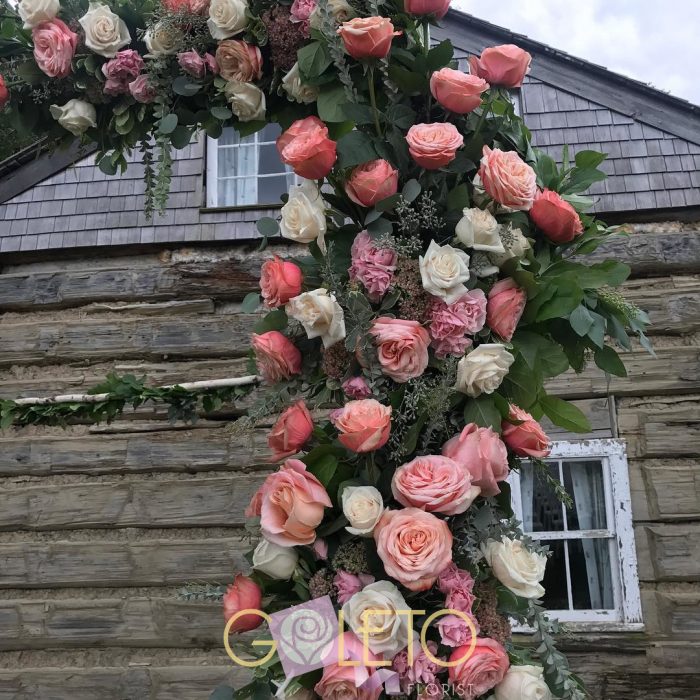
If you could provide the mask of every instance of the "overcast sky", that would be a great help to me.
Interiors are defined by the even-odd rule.
[[[644,82],[700,105],[700,79],[698,75],[700,64],[700,0],[573,0],[454,0],[453,7],[508,29]]]

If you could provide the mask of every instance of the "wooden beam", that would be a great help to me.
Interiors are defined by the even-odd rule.
[[[643,524],[635,526],[635,534],[639,566],[639,577],[641,582],[697,582],[700,578],[700,522],[685,523]]]

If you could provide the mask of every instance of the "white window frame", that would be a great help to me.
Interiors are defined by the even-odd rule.
[[[606,521],[609,529],[597,531],[588,531],[577,536],[577,532],[540,532],[528,533],[533,539],[544,543],[548,541],[581,539],[587,535],[610,538],[611,575],[615,605],[615,610],[551,610],[551,616],[567,623],[568,628],[584,631],[637,631],[643,629],[641,601],[631,506],[629,476],[625,442],[617,439],[596,439],[579,442],[554,442],[550,456],[545,460],[575,460],[588,459],[601,460],[606,500]],[[522,505],[519,474],[512,472],[509,478],[513,508],[516,518],[522,522]],[[568,572],[568,556],[566,556],[567,576]],[[515,631],[529,631],[518,627]]]

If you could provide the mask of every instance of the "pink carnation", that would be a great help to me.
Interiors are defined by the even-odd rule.
[[[439,700],[443,695],[441,682],[436,676],[445,669],[436,663],[414,642],[414,658],[413,663],[409,665],[407,649],[400,652],[394,657],[392,664],[393,670],[398,673],[402,691],[407,695],[412,695],[416,685],[423,686],[418,689],[419,693],[418,698]],[[427,644],[428,649],[433,656],[443,661],[443,657],[437,657],[437,644],[430,640]]]
[[[465,589],[471,592],[473,590],[474,580],[469,572],[458,567],[454,563],[450,563],[440,574],[438,578],[438,586],[441,592],[446,595],[456,589]]]
[[[307,37],[309,33],[309,20],[310,16],[316,7],[316,0],[294,0],[290,9],[290,22],[301,24],[304,33]]]
[[[333,580],[333,585],[337,592],[337,599],[339,604],[344,604],[356,593],[362,590],[366,586],[374,582],[375,578],[373,576],[366,574],[355,575],[345,571],[339,570]]]
[[[342,387],[343,390],[348,397],[356,400],[368,398],[372,396],[372,392],[364,377],[353,377],[343,382]]]
[[[483,291],[479,289],[475,289],[468,292],[452,304],[446,304],[444,300],[435,297],[432,301],[429,311],[430,324],[429,330],[436,356],[440,358],[450,355],[461,356],[472,344],[472,340],[465,335],[477,333],[483,328],[486,318],[487,299]]]
[[[461,616],[455,615],[448,615],[440,618],[436,625],[440,633],[442,643],[447,646],[454,647],[459,647],[470,644],[474,632],[478,633],[479,629],[474,617],[470,613],[466,613],[472,622],[473,628]]]
[[[102,71],[107,80],[104,85],[103,90],[107,95],[129,94],[129,84],[137,78],[143,69],[145,64],[143,59],[137,51],[129,49],[117,53],[115,57],[103,64]]]
[[[387,249],[378,249],[373,243],[371,238],[367,232],[363,231],[356,236],[351,249],[352,261],[349,272],[351,281],[360,281],[366,289],[372,301],[379,301],[387,291],[391,284],[396,267],[397,256],[394,251]]]

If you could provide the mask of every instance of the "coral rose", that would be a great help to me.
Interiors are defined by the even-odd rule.
[[[466,511],[480,492],[480,487],[472,485],[471,474],[464,466],[447,457],[434,455],[418,457],[397,469],[393,476],[391,485],[393,496],[398,502],[407,507],[413,507],[430,512],[436,512],[446,515],[456,515]]]
[[[351,266],[349,270],[350,281],[358,281],[362,283],[372,301],[377,302],[382,298],[391,285],[395,271],[398,256],[395,251],[385,248],[377,248],[366,231],[362,231],[356,236],[351,249]]]
[[[477,76],[464,73],[460,71],[445,67],[433,73],[430,80],[430,89],[433,96],[442,107],[451,112],[458,114],[465,114],[471,112],[480,106],[483,92],[489,89],[489,84]]]
[[[394,36],[399,36],[402,32],[396,32],[392,23],[389,19],[377,16],[362,18],[356,18],[343,23],[337,31],[343,41],[347,53],[355,59],[384,58],[389,54]]]
[[[347,448],[356,453],[367,453],[378,449],[385,445],[389,437],[391,425],[391,407],[384,406],[374,399],[363,399],[347,402],[343,408],[331,412],[331,420],[339,433],[339,441]]]
[[[374,337],[378,350],[378,357],[383,373],[399,383],[404,383],[411,379],[422,375],[429,362],[428,349],[430,338],[428,332],[416,321],[382,317],[375,320],[370,330],[370,334]]]
[[[480,427],[472,423],[466,426],[459,435],[455,436],[446,442],[442,449],[442,454],[450,458],[466,469],[470,473],[472,484],[481,488],[481,496],[491,497],[501,493],[498,483],[507,479],[509,473],[508,456],[506,446],[495,432],[490,428]]]
[[[526,411],[511,403],[509,414],[509,420],[517,421],[517,425],[505,420],[502,424],[502,439],[518,456],[529,456],[534,458],[541,459],[549,455],[550,451],[550,441],[540,424]]]
[[[301,372],[301,353],[291,341],[278,331],[271,331],[258,335],[253,333],[251,344],[254,351],[258,371],[270,385],[288,378]]]
[[[53,19],[35,26],[32,32],[32,41],[34,45],[34,58],[41,71],[50,77],[59,78],[66,78],[71,73],[71,64],[78,42],[78,35],[74,32],[60,19]]]
[[[492,639],[480,637],[476,639],[476,646],[470,655],[470,644],[455,649],[450,658],[450,662],[458,662],[455,666],[449,667],[449,678],[458,696],[464,700],[472,700],[477,697],[485,694],[503,680],[509,666],[508,656],[504,648],[497,642]]]
[[[354,169],[345,185],[346,194],[354,202],[364,207],[372,207],[378,202],[395,194],[398,189],[398,171],[391,166],[386,160],[378,159],[362,164]]]
[[[414,591],[428,590],[436,580],[440,572],[452,562],[452,546],[453,538],[447,523],[434,515],[413,507],[400,510],[386,511],[375,529],[374,533],[378,554],[382,561],[387,574],[398,581],[407,588]]]
[[[216,60],[219,67],[219,74],[226,80],[236,80],[242,82],[251,82],[262,78],[262,56],[259,48],[242,40],[234,39],[221,41],[216,51]]]
[[[4,77],[0,74],[0,111],[9,103],[10,99],[10,94],[5,82]]]
[[[491,84],[509,88],[516,88],[521,86],[525,76],[529,71],[532,58],[528,52],[512,44],[487,48],[483,51],[480,58],[473,56],[468,59],[471,73],[486,80]]]
[[[576,210],[557,193],[546,189],[538,193],[530,212],[530,216],[533,221],[552,242],[559,244],[568,243],[583,232],[582,222]]]
[[[262,602],[262,593],[260,587],[250,578],[239,573],[234,579],[234,583],[228,587],[223,597],[224,616],[227,621],[236,614],[244,610],[259,610]],[[230,631],[237,633],[253,630],[262,624],[263,619],[260,615],[251,613],[240,616],[231,626]]]
[[[498,281],[489,292],[487,306],[487,325],[504,340],[509,342],[512,338],[518,323],[523,313],[527,299],[527,295],[524,289],[520,288],[512,278]]]
[[[314,425],[312,417],[304,401],[300,400],[283,411],[268,435],[268,445],[273,451],[272,461],[278,461],[297,453],[309,439],[313,432]]]
[[[336,143],[328,137],[328,129],[318,117],[312,116],[304,119],[295,121],[285,132],[278,137],[276,144],[281,160],[292,167],[296,174],[307,179],[318,179],[323,178],[330,172],[336,159]]]
[[[407,13],[413,15],[434,15],[437,19],[441,19],[447,12],[449,8],[451,0],[404,0],[404,8]]]
[[[117,53],[115,57],[102,65],[102,72],[106,79],[103,90],[108,95],[129,94],[129,83],[133,81],[141,72],[145,66],[145,62],[138,52],[134,50],[128,49]]]
[[[462,147],[464,141],[462,136],[454,125],[449,123],[435,123],[427,124],[421,123],[410,127],[406,136],[410,154],[416,163],[422,167],[431,170],[438,169],[450,163],[456,156],[456,151]]]
[[[278,255],[262,264],[260,283],[261,293],[265,306],[269,308],[276,308],[285,304],[292,298],[301,294],[303,275],[301,269],[294,263],[282,260]]]
[[[536,175],[533,169],[521,159],[519,155],[513,151],[505,152],[499,149],[494,149],[484,146],[479,176],[486,192],[490,197],[503,206],[513,209],[527,211],[531,209],[537,190]]]

